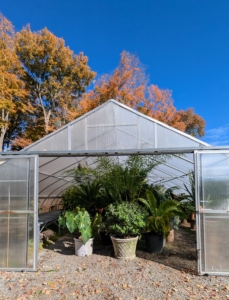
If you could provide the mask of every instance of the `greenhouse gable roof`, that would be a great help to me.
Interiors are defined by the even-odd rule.
[[[65,172],[75,167],[81,163],[91,167],[95,166],[96,158],[91,156],[87,157],[71,155],[67,158],[65,154],[72,151],[83,151],[92,153],[114,150],[117,154],[117,159],[121,162],[125,162],[125,156],[118,157],[118,153],[133,150],[162,149],[170,149],[179,147],[183,149],[187,148],[204,147],[209,145],[202,141],[149,117],[114,100],[109,101],[73,121],[52,133],[37,141],[21,151],[23,153],[30,152],[34,154],[37,152],[40,155],[39,160],[39,196],[41,203],[51,199],[52,203],[59,199],[62,193],[73,184],[74,180]],[[149,179],[152,183],[163,184],[168,187],[176,185],[184,189],[183,184],[189,185],[188,173],[193,169],[193,154],[188,153],[181,156],[173,156],[164,164],[157,166],[150,175]],[[40,154],[48,152],[52,154],[45,157]]]

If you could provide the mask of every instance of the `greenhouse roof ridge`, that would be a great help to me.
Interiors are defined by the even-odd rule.
[[[111,99],[92,110],[77,118],[65,125],[60,128],[36,141],[28,146],[21,150],[22,151],[26,150],[40,142],[59,132],[75,123],[79,122],[88,116],[108,105],[111,103],[113,103],[137,115],[150,121],[160,125],[168,129],[186,137],[202,145],[206,146],[210,146],[209,144],[188,134],[170,126],[164,123],[139,112],[138,111],[123,104],[113,99]]]

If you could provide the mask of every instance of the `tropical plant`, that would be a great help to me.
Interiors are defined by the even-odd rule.
[[[191,201],[195,206],[195,175],[194,171],[190,171],[188,176],[189,176],[190,189],[185,183],[184,185],[186,190],[188,194],[186,196],[187,199]]]
[[[147,232],[152,232],[160,234],[164,234],[167,237],[170,231],[170,226],[169,221],[172,217],[176,216],[180,216],[181,218],[185,218],[186,216],[179,206],[179,203],[173,200],[167,200],[162,202],[158,207],[157,202],[157,201],[152,191],[148,190],[146,192],[146,199],[140,198],[139,201],[144,204],[147,208],[149,213],[149,217],[146,221],[145,230]]]
[[[70,232],[72,233],[76,231],[78,235],[82,238],[84,245],[91,237],[95,236],[98,232],[99,227],[102,221],[102,216],[98,214],[97,213],[93,219],[91,219],[89,213],[83,208],[76,207],[74,210],[64,212],[64,214],[60,215],[59,219],[58,219],[60,226],[64,228],[67,227]]]
[[[101,157],[97,160],[95,169],[90,169],[86,167],[82,168],[76,168],[69,171],[68,170],[68,174],[74,176],[76,183],[80,181],[93,181],[96,179],[100,182],[103,188],[103,193],[110,203],[118,201],[137,201],[142,192],[144,185],[147,181],[147,177],[151,170],[155,167],[161,163],[166,161],[166,159],[170,156],[166,155],[154,156],[147,155],[149,156],[129,156],[122,162],[106,157]]]
[[[151,184],[146,187],[146,189],[151,190],[154,195],[157,201],[157,205],[159,206],[162,202],[169,200],[172,200],[181,201],[182,199],[186,199],[187,198],[180,194],[175,194],[176,191],[179,190],[179,187],[175,186],[168,188],[167,188],[163,185],[155,184]]]
[[[195,213],[196,209],[195,196],[195,175],[194,171],[190,171],[188,175],[189,176],[189,180],[190,186],[189,188],[186,184],[184,184],[187,194],[184,195],[184,200],[181,201],[180,204],[181,207],[187,215],[189,215],[193,213]]]
[[[123,202],[121,203],[110,204],[107,209],[105,216],[105,220],[102,224],[103,228],[108,232],[117,236],[121,238],[126,238],[135,236],[139,235],[143,230],[145,226],[145,220],[148,215],[147,211],[141,206],[137,203],[129,202]]]
[[[109,199],[105,197],[104,192],[102,188],[101,182],[97,180],[91,181],[93,182],[88,181],[71,187],[62,194],[62,201],[64,210],[70,210],[74,209],[75,206],[84,207],[91,212],[93,210],[97,208],[103,208],[107,206],[111,202],[108,202]]]

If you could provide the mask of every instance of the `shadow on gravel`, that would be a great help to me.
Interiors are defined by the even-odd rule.
[[[182,227],[175,231],[175,237],[174,242],[166,244],[162,252],[158,254],[148,253],[146,252],[144,240],[139,242],[138,247],[137,256],[144,259],[157,262],[184,272],[193,274],[197,274],[197,262],[196,239],[196,232],[191,230],[190,228]]]
[[[137,257],[162,264],[176,269],[182,271],[186,273],[195,274],[197,273],[197,268],[196,241],[196,236],[195,231],[192,231],[188,228],[181,227],[175,231],[175,238],[174,242],[166,244],[161,254],[148,253],[146,252],[144,240],[140,240],[138,243],[136,255]],[[51,242],[47,247],[48,249],[59,253],[63,255],[75,255],[73,236],[72,234],[66,234],[54,242]],[[112,257],[114,256],[113,247],[111,246],[106,247],[101,245],[99,241],[95,241],[94,246],[93,253],[97,255]]]

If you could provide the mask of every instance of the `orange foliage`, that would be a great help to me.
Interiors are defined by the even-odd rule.
[[[18,114],[23,113],[27,113],[32,111],[32,107],[29,102],[27,98],[27,93],[25,89],[25,85],[21,78],[24,72],[19,61],[15,51],[14,36],[14,32],[13,25],[0,13],[0,152],[2,149],[3,141],[12,119],[16,119]]]
[[[141,66],[138,58],[128,52],[124,51],[121,54],[121,58],[118,66],[111,75],[103,75],[96,81],[93,89],[82,95],[80,103],[79,114],[81,115],[89,111],[102,104],[110,99],[114,99],[149,116],[169,125],[182,131],[190,134],[194,136],[203,136],[204,134],[205,121],[201,117],[194,113],[194,109],[188,109],[185,111],[177,111],[173,104],[172,92],[168,90],[164,90],[153,84],[147,85],[146,75],[142,66]]]
[[[112,75],[104,75],[100,78],[98,80],[95,85],[94,90],[92,90],[87,93],[83,94],[82,99],[80,103],[81,109],[81,115],[100,105],[110,99],[114,99],[122,103],[127,105],[132,108],[136,108],[137,105],[142,102],[144,98],[146,83],[145,75],[142,68],[140,67],[140,63],[137,57],[125,51],[121,55],[121,59],[118,67],[114,71]]]

